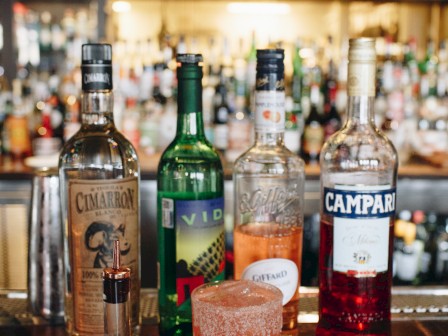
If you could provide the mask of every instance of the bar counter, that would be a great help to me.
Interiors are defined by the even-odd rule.
[[[392,336],[427,336],[431,335],[436,336],[448,335],[448,286],[446,287],[394,287],[392,301]],[[2,291],[0,295],[0,336],[53,336],[66,335],[64,325],[52,325],[46,321],[27,312],[27,300],[25,292]],[[316,288],[310,287],[301,287],[299,322],[299,330],[300,336],[307,336],[315,334],[316,323],[318,318],[317,314],[318,292]],[[141,331],[141,336],[158,336],[157,317],[157,290],[146,288],[142,290],[141,303],[142,326]]]
[[[431,335],[438,336],[448,335],[448,321],[436,321],[427,320],[423,321],[392,321],[392,336],[427,336]],[[67,335],[63,326],[33,326],[31,327],[0,327],[0,334],[3,336],[67,336]],[[301,324],[299,336],[310,336],[315,335],[316,324]],[[141,336],[159,336],[157,325],[144,325],[141,330]]]

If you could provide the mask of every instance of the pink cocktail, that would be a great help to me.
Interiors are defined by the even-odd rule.
[[[274,336],[281,335],[282,323],[282,292],[274,286],[265,283],[261,283],[248,280],[230,280],[205,284],[195,289],[192,294],[193,328],[194,336]]]

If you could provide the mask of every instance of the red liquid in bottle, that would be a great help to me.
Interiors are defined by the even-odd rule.
[[[320,238],[320,261],[319,265],[320,289],[319,294],[320,316],[316,334],[320,336],[331,335],[345,336],[354,335],[390,335],[390,311],[392,275],[391,269],[393,265],[389,256],[388,271],[379,273],[373,277],[355,277],[333,270],[333,224],[322,220]],[[389,255],[392,256],[393,219],[391,219],[389,234]]]

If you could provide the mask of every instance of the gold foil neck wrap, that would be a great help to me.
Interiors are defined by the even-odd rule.
[[[376,58],[375,39],[371,38],[358,38],[354,39],[350,39],[349,44],[348,84],[348,96],[367,96],[374,97],[375,95]]]

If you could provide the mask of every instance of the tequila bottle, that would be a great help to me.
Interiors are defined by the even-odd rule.
[[[134,333],[138,332],[140,279],[139,266],[140,251],[139,228],[139,166],[136,152],[132,145],[115,128],[113,116],[112,65],[112,47],[106,44],[84,44],[82,48],[82,101],[81,112],[82,124],[80,130],[67,141],[60,154],[59,165],[60,190],[65,236],[64,249],[66,280],[66,325],[68,333],[72,335],[104,335],[104,320],[102,276],[103,268],[112,266],[113,246],[114,240],[120,240],[120,249],[122,265],[131,269],[131,322]]]
[[[350,39],[348,74],[348,118],[341,130],[333,135],[324,145],[320,155],[321,175],[321,214],[319,270],[319,322],[316,335],[390,335],[390,316],[392,273],[392,262],[397,166],[397,154],[392,144],[376,127],[374,122],[373,107],[375,96],[375,68],[376,56],[374,38]]]
[[[175,138],[163,153],[159,163],[157,177],[158,241],[159,291],[160,335],[191,335],[191,307],[190,296],[193,289],[206,282],[224,279],[225,260],[224,227],[224,190],[223,169],[219,155],[205,137],[202,114],[202,56],[195,54],[182,54],[177,56],[178,66],[177,70],[178,88],[178,108],[177,129]]]
[[[234,273],[236,279],[247,279],[267,282],[277,286],[282,290],[284,296],[283,319],[283,330],[297,335],[297,322],[303,234],[304,161],[287,149],[284,144],[285,118],[284,66],[284,51],[280,49],[268,49],[266,50],[257,50],[257,66],[255,96],[255,143],[236,160],[234,167],[234,252],[235,262]]]

